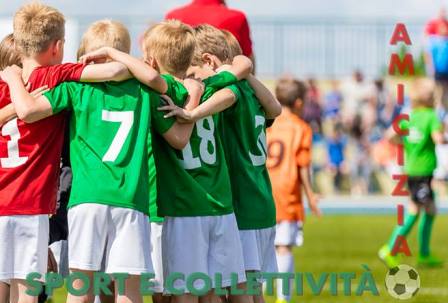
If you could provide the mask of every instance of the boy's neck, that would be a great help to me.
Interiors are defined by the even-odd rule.
[[[25,82],[27,82],[30,76],[35,69],[42,66],[46,66],[53,65],[53,63],[48,60],[45,59],[41,56],[38,55],[34,57],[29,57],[22,59],[22,66],[23,64],[22,73],[22,77]]]
[[[176,81],[182,82],[185,78],[185,73],[171,73],[167,71],[163,68],[160,68],[160,74],[168,74],[174,77]]]

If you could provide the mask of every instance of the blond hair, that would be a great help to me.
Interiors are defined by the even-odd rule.
[[[242,49],[238,41],[234,35],[230,32],[226,30],[221,30],[224,35],[226,39],[226,41],[230,50],[230,59],[232,59],[236,56],[241,55],[243,54]]]
[[[174,75],[183,77],[191,64],[196,44],[193,28],[176,20],[169,20],[151,26],[145,33],[143,39],[143,48],[146,54],[152,56],[157,62],[157,64],[167,72]]]
[[[78,59],[85,54],[106,46],[112,47],[126,53],[130,53],[131,44],[131,40],[129,32],[125,26],[121,23],[116,21],[106,19],[104,20],[97,21],[90,25],[89,27],[83,35],[77,54]]]
[[[411,101],[411,105],[414,107],[422,106],[427,107],[434,107],[434,97],[435,85],[434,81],[428,78],[417,78],[411,81],[410,90],[409,94]]]
[[[230,59],[230,55],[231,51],[225,37],[224,33],[218,29],[210,25],[206,24],[201,24],[195,28],[196,44],[196,49],[194,53],[193,61],[193,65],[200,66],[204,65],[203,64],[202,56],[205,52],[215,56],[223,62],[228,62]]]
[[[307,92],[307,88],[304,82],[294,78],[285,76],[278,80],[275,90],[276,97],[283,106],[292,107],[294,106],[295,102],[299,99],[303,101]]]
[[[14,27],[14,39],[18,50],[25,56],[32,56],[44,52],[49,48],[50,44],[58,40],[63,40],[65,33],[65,20],[63,14],[51,7],[37,2],[34,2],[23,6],[16,12],[13,23]]]
[[[22,66],[21,65],[21,57],[20,53],[16,49],[14,41],[13,34],[8,34],[0,43],[0,70],[2,70],[9,66],[14,65]]]

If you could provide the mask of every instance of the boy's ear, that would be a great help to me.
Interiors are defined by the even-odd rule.
[[[202,57],[203,64],[208,66],[209,67],[213,68],[214,65],[212,55],[208,53],[203,53],[201,57]]]
[[[64,41],[62,40],[57,40],[54,45],[53,52],[54,56],[55,55],[58,53],[63,52],[64,48]]]
[[[301,109],[303,105],[303,100],[301,98],[297,98],[294,103],[294,108],[299,109]]]
[[[148,61],[147,61],[150,66],[158,71],[159,71],[159,67],[157,61],[154,57],[150,56]]]

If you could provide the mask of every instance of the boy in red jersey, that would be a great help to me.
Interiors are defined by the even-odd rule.
[[[8,122],[0,121],[0,125],[4,124],[0,129],[0,303],[8,302],[35,303],[38,298],[26,295],[27,286],[24,280],[29,272],[47,273],[48,237],[48,214],[54,213],[62,143],[65,115],[61,114],[33,124],[25,124],[22,120],[14,119]],[[63,56],[65,19],[62,14],[53,8],[37,3],[24,5],[14,16],[14,38],[17,49],[21,53],[23,66],[22,79],[29,84],[31,90],[44,86],[51,88],[64,81],[94,81],[117,80],[130,76],[127,70],[122,64],[112,63],[93,66],[85,66],[81,64],[60,64]],[[4,113],[14,113],[7,84],[0,80],[0,107]],[[10,300],[5,293],[7,290],[6,283],[11,285]]]

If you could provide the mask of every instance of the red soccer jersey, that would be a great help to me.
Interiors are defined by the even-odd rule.
[[[0,128],[0,216],[11,215],[33,215],[54,213],[55,209],[61,151],[64,136],[65,114],[59,114],[32,124],[27,124],[20,120],[13,119]],[[51,89],[64,81],[79,81],[84,67],[82,64],[62,64],[53,66],[41,67],[34,70],[28,81],[31,85],[31,91],[46,85]],[[0,80],[0,109],[11,103],[8,85]]]
[[[196,26],[200,24],[209,24],[218,28],[227,30],[235,36],[239,43],[245,56],[251,56],[253,52],[249,26],[247,19],[244,13],[240,11],[231,9],[224,4],[222,0],[195,0],[190,4],[172,11],[167,14],[165,19],[176,19],[192,26]]]

